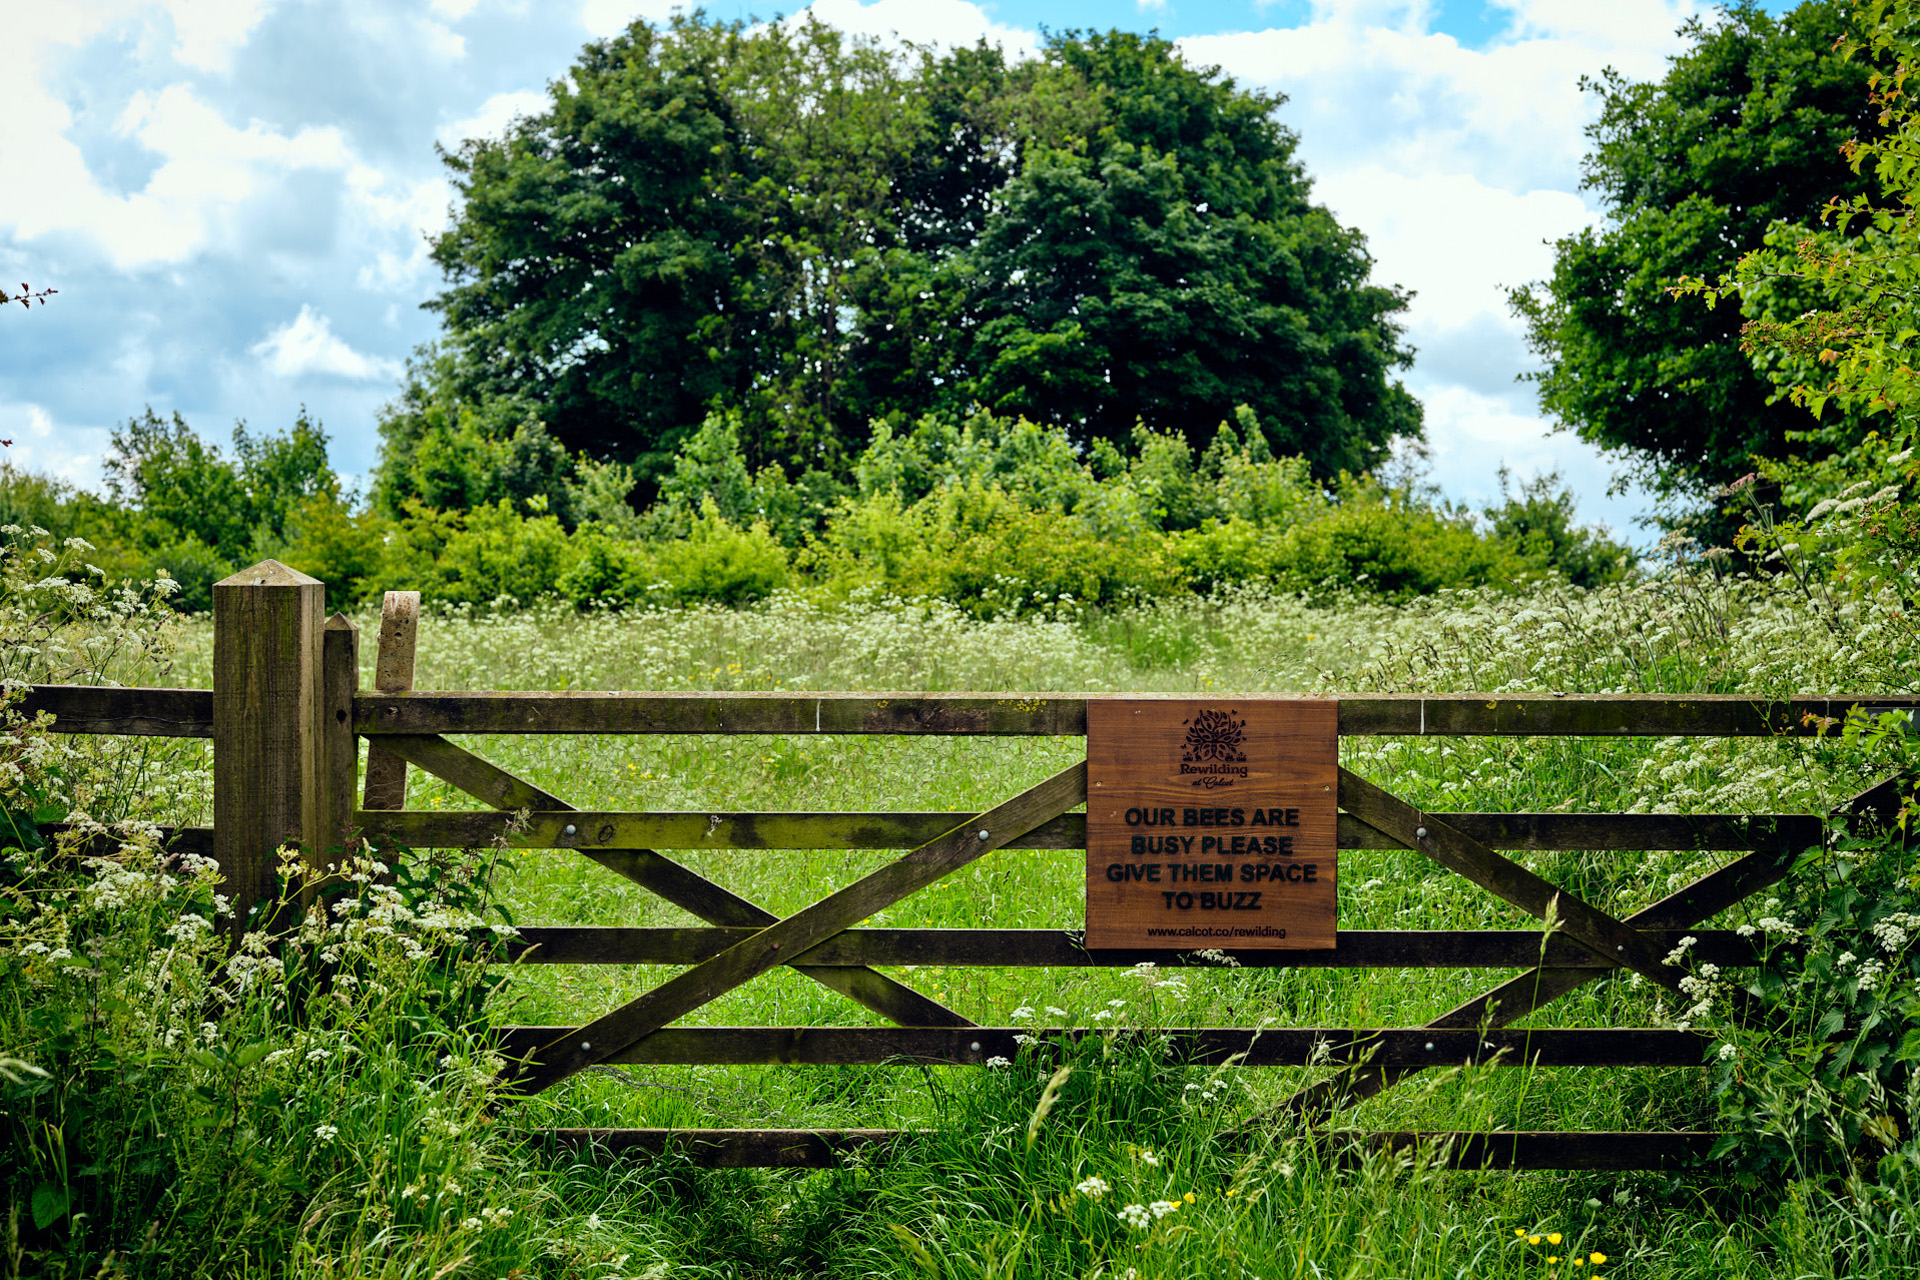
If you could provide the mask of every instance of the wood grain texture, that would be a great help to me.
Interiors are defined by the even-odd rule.
[[[29,686],[24,692],[18,707],[29,717],[44,711],[54,716],[53,731],[62,733],[199,738],[213,737],[213,690],[207,689],[135,688],[48,684]]]
[[[577,849],[599,843],[614,847],[716,850],[827,849],[909,849],[926,842],[971,816],[960,811],[880,812],[579,811],[531,812],[512,837],[515,847]],[[1772,847],[1804,848],[1819,841],[1822,819],[1816,815],[1516,813],[1437,813],[1433,816],[1492,849],[1516,851],[1740,851]],[[508,837],[513,815],[496,810],[387,812],[362,810],[353,817],[356,824],[411,848],[467,848],[488,845]],[[1065,813],[1006,846],[1010,849],[1085,849],[1086,815]],[[1403,850],[1404,846],[1350,814],[1338,817],[1338,849]]]
[[[751,938],[670,979],[640,997],[543,1047],[535,1060],[509,1081],[518,1092],[535,1093],[598,1062],[775,966],[784,964],[834,935],[996,850],[1000,845],[1086,800],[1086,766],[1083,761],[1049,778],[955,830],[764,929]]]
[[[801,956],[808,966],[975,966],[1053,968],[1125,968],[1148,960],[1164,967],[1219,968],[1215,960],[1157,949],[1085,949],[1080,931],[1032,929],[848,929]],[[1605,971],[1617,967],[1563,936],[1544,937],[1538,930],[1385,931],[1343,930],[1338,948],[1318,951],[1223,951],[1242,968],[1522,968],[1538,965]],[[555,926],[522,926],[504,954],[520,964],[695,964],[748,939],[754,928]],[[1664,954],[1684,936],[1696,937],[1695,959],[1729,968],[1753,965],[1759,956],[1755,943],[1729,930],[1674,929],[1646,931],[1648,943]]]
[[[356,698],[355,731],[367,735],[451,733],[974,734],[1005,736],[1077,736],[1085,734],[1085,698],[1046,694],[1019,695],[826,693],[815,695],[731,693],[447,692],[388,696],[375,689]],[[1865,694],[1763,701],[1731,696],[1603,695],[1461,695],[1380,695],[1341,699],[1340,733],[1345,736],[1805,736],[1828,732],[1856,708],[1869,712],[1920,709],[1920,697]],[[25,695],[27,709],[53,711],[60,732],[212,737],[212,690],[39,685]]]
[[[1088,768],[1086,927],[1089,946],[1322,950],[1336,945],[1338,704],[1325,700],[1254,698],[1184,700],[1098,699],[1087,702]]]
[[[319,716],[321,797],[316,851],[329,860],[346,852],[354,825],[354,804],[358,774],[359,739],[352,729],[352,699],[358,688],[358,630],[343,614],[336,614],[325,623],[322,652],[322,695]]]
[[[1015,695],[826,693],[817,695],[731,693],[443,692],[390,697],[375,689],[356,698],[355,732],[371,735],[449,733],[976,734],[1002,736],[1084,736],[1086,699],[1052,694]],[[1920,709],[1920,697],[1865,694],[1763,701],[1730,696],[1609,695],[1530,696],[1465,694],[1442,697],[1391,695],[1341,699],[1341,736],[1807,736],[1830,731],[1856,708],[1871,712]],[[60,732],[212,737],[212,690],[39,685],[24,696],[27,709],[55,712]]]
[[[1316,1143],[1342,1165],[1358,1165],[1374,1150],[1419,1151],[1435,1165],[1464,1170],[1656,1170],[1690,1166],[1703,1160],[1722,1134],[1700,1131],[1623,1131],[1572,1133],[1541,1131],[1490,1132],[1335,1131],[1318,1134]],[[528,1135],[560,1146],[611,1156],[651,1158],[670,1153],[705,1168],[834,1168],[855,1151],[868,1160],[910,1154],[915,1134],[903,1130],[594,1129],[574,1128],[537,1131]]]
[[[270,907],[277,892],[275,853],[282,844],[301,843],[311,854],[320,841],[321,755],[319,724],[324,588],[318,581],[270,559],[213,584],[214,652],[214,811],[215,855],[233,902],[232,928],[235,939],[251,925],[250,912]]]
[[[760,1027],[675,1026],[663,1028],[603,1059],[608,1065],[985,1065],[994,1058],[1015,1059],[1026,1040],[1038,1041],[1037,1054],[1091,1037],[1109,1039],[1131,1052],[1157,1051],[1161,1061],[1196,1065],[1301,1066],[1317,1062],[1438,1065],[1489,1064],[1503,1066],[1699,1066],[1714,1040],[1700,1033],[1632,1028],[1438,1031],[1426,1028],[1190,1028],[1154,1031],[1020,1027],[923,1028],[905,1027]],[[510,1059],[527,1057],[571,1030],[563,1027],[524,1026],[503,1028],[497,1047]]]
[[[881,734],[1085,735],[1087,698],[1052,694],[543,692],[474,691],[361,696],[355,727],[361,733]],[[1915,710],[1920,696],[1860,695],[1761,700],[1731,695],[1529,695],[1464,693],[1444,696],[1378,695],[1340,699],[1339,731],[1342,736],[1802,736],[1832,731],[1853,710]]]
[[[997,694],[853,694],[584,692],[488,692],[415,693],[401,697],[370,695],[362,700],[357,725],[362,733],[767,734],[892,734],[1079,735],[1084,733],[1084,699],[1045,695]]]
[[[379,694],[399,694],[413,690],[420,604],[420,593],[411,591],[392,591],[384,593],[381,623],[378,636],[373,691]],[[407,791],[407,763],[376,740],[369,743],[363,804],[369,810],[404,810]]]
[[[652,849],[582,849],[582,855],[700,918],[722,926],[766,926],[778,917]],[[452,743],[436,737],[392,737],[387,742],[396,755],[501,808],[566,810],[566,802]],[[902,983],[866,968],[815,968],[796,965],[797,972],[902,1025],[971,1026],[971,1020]]]
[[[1915,696],[1847,695],[1768,700],[1732,695],[1568,694],[1564,696],[1460,693],[1441,696],[1411,694],[1342,699],[1341,732],[1343,736],[1693,736],[1738,737],[1805,736],[1833,732],[1853,708],[1912,711],[1920,706]]]

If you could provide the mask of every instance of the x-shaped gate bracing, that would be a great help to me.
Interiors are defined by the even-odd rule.
[[[535,1093],[612,1056],[775,966],[788,965],[903,1026],[971,1027],[968,1019],[872,968],[805,965],[807,951],[1086,801],[1086,765],[1082,761],[782,920],[652,849],[580,849],[580,853],[713,924],[756,927],[758,932],[582,1027],[570,1030],[531,1053],[511,1078],[518,1093]],[[1604,961],[1678,993],[1680,975],[1659,957],[1641,929],[1691,927],[1781,879],[1793,862],[1787,850],[1754,851],[1627,918],[1618,920],[1435,817],[1343,768],[1339,773],[1339,806],[1395,843],[1421,853],[1566,935]],[[386,750],[501,810],[571,810],[573,806],[438,736],[382,735]],[[1511,1023],[1607,972],[1608,968],[1553,968],[1542,965],[1507,981],[1427,1024],[1432,1030],[1495,1027]],[[1369,1097],[1423,1068],[1364,1065],[1294,1095],[1281,1109],[1313,1116],[1340,1099]],[[1844,812],[1883,810],[1895,795],[1892,779],[1850,801]]]

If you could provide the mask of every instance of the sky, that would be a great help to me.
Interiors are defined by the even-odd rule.
[[[303,405],[323,422],[340,472],[362,477],[376,461],[378,407],[393,397],[408,354],[437,334],[436,316],[420,307],[442,284],[425,240],[447,224],[452,193],[434,147],[499,132],[515,115],[535,112],[586,41],[671,12],[670,0],[18,0],[0,5],[0,47],[10,52],[0,103],[0,281],[58,289],[49,304],[0,313],[0,438],[12,463],[96,488],[111,428],[145,408],[184,415],[202,434],[224,442],[238,419],[257,431],[285,430]],[[1552,240],[1599,221],[1601,211],[1577,184],[1594,103],[1578,80],[1610,66],[1637,80],[1659,77],[1688,17],[1712,11],[1695,0],[853,0],[814,0],[811,12],[846,31],[944,44],[990,38],[1016,51],[1035,48],[1043,31],[1092,26],[1161,31],[1196,65],[1217,65],[1242,84],[1280,92],[1319,200],[1367,236],[1378,280],[1414,290],[1407,335],[1419,354],[1405,381],[1424,404],[1433,479],[1451,499],[1480,503],[1495,497],[1502,465],[1521,478],[1557,468],[1576,492],[1582,517],[1643,543],[1644,494],[1607,494],[1614,466],[1541,416],[1524,373],[1535,366],[1503,291],[1548,274]],[[773,17],[777,9],[717,0],[707,10],[717,17]]]

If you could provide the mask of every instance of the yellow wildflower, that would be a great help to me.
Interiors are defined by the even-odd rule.
[[[1590,1261],[1596,1266],[1604,1263],[1608,1261],[1607,1255],[1599,1252],[1594,1252],[1590,1254]]]
[[[1560,1244],[1562,1239],[1561,1233],[1557,1232],[1553,1232],[1548,1234],[1546,1238],[1549,1244],[1556,1245]]]
[[[1536,1246],[1540,1244],[1542,1237],[1536,1234],[1527,1236],[1527,1243],[1531,1246]]]
[[[1524,1238],[1527,1234],[1524,1228],[1515,1228],[1514,1231],[1515,1237]]]

